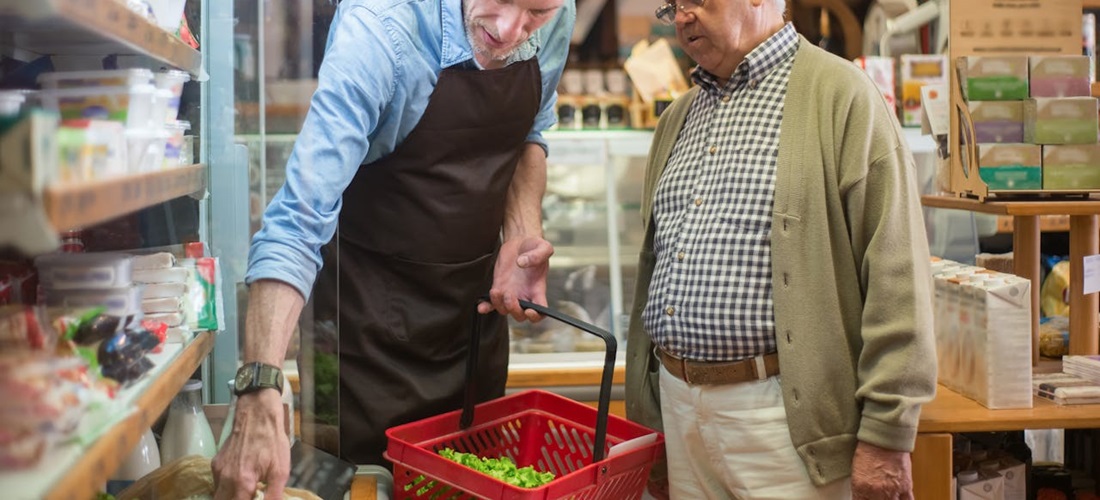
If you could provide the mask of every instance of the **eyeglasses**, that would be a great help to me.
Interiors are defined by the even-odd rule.
[[[673,0],[656,9],[655,16],[663,23],[669,25],[675,24],[677,10],[687,13],[694,13],[695,10],[703,7],[707,0]]]

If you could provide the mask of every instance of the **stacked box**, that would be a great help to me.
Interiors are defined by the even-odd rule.
[[[1058,56],[1030,56],[1029,61],[1030,80],[1029,84],[1031,98],[1086,97],[1090,96],[1090,60],[1087,56],[1068,55]]]
[[[902,125],[917,127],[921,125],[922,102],[921,89],[926,84],[946,84],[948,75],[947,58],[943,55],[917,54],[905,54],[900,56],[901,68],[901,95],[899,100],[901,111]]]
[[[1024,107],[1023,101],[972,101],[968,105],[970,111],[977,143],[1023,143],[1025,138]]]
[[[1024,101],[1024,124],[1025,142],[1047,145],[1074,144],[1092,144],[1097,142],[1099,120],[1097,99],[1090,97],[1069,97],[1065,98],[1035,98]]]
[[[1029,98],[1028,73],[1028,58],[1024,56],[971,56],[961,58],[957,64],[963,84],[964,98],[968,101],[1021,100]]]
[[[1059,190],[1100,189],[1100,144],[1085,144],[1083,145],[1053,145],[1043,146],[1043,156],[1042,181],[1044,189]]]
[[[1042,146],[1030,144],[979,144],[979,173],[981,178],[990,189],[1001,190],[1039,190],[1043,188],[1042,155]]]

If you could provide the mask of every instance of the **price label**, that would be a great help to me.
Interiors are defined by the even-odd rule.
[[[1083,258],[1083,295],[1088,295],[1100,291],[1100,255],[1091,255]]]

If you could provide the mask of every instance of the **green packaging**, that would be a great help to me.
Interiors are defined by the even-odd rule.
[[[1042,146],[1029,144],[979,144],[979,174],[990,190],[1042,190]]]
[[[1003,100],[1021,100],[1029,98],[1028,60],[1027,56],[968,56],[959,58],[956,63],[961,73],[961,79],[965,84],[963,86],[964,98],[970,101]]]
[[[1097,144],[1098,128],[1098,108],[1097,99],[1092,97],[1068,97],[1066,98],[1035,98],[1024,102],[1024,141],[1030,143],[1048,145],[1079,144]]]
[[[1055,145],[1043,146],[1043,189],[1048,190],[1067,190],[1100,189],[1100,145],[1096,144],[1086,145]]]

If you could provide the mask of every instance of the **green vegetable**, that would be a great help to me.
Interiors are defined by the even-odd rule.
[[[508,457],[492,458],[481,458],[473,454],[454,451],[453,449],[446,448],[439,451],[440,455],[455,462],[478,471],[509,484],[526,488],[536,488],[554,480],[554,474],[549,472],[538,472],[531,466],[520,468]]]

